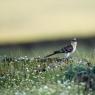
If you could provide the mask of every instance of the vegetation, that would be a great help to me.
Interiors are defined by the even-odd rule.
[[[37,58],[29,57],[25,56],[23,57],[1,56],[0,59],[0,95],[95,95],[95,66],[94,61],[95,63],[94,55],[91,53],[86,54],[81,52],[77,52],[72,58],[69,58],[69,60],[64,59],[60,57],[44,58],[39,57]]]

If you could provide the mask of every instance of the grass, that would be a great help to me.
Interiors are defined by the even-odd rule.
[[[19,50],[19,56],[15,55],[18,53],[16,52],[11,52],[11,54],[5,53],[8,55],[4,56],[2,52],[2,56],[0,58],[0,95],[95,95],[95,85],[94,87],[95,81],[95,66],[94,61],[95,63],[94,53],[90,51],[88,54],[86,50],[79,50],[68,60],[63,59],[60,55],[59,57],[58,55],[51,58],[36,57],[24,56],[23,52]],[[51,51],[52,50],[45,52],[44,50],[38,51],[36,51],[38,49],[34,50],[37,52],[37,55],[41,53],[41,55],[45,55],[47,53]],[[32,54],[31,56],[33,56],[33,52],[32,50]],[[25,50],[26,55],[28,54]],[[40,52],[42,51],[42,53]]]

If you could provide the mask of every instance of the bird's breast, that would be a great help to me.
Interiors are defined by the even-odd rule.
[[[76,47],[77,46],[73,47],[72,53],[74,53],[76,51]]]

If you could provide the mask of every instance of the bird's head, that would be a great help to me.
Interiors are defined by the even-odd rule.
[[[75,38],[74,37],[71,41],[71,45],[76,46],[77,46],[77,39]]]

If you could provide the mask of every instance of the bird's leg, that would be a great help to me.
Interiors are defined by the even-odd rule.
[[[68,58],[64,58],[64,61],[67,65],[69,61],[69,59]]]
[[[70,55],[68,58],[64,58],[64,61],[67,63],[72,63],[73,61],[72,57]]]

